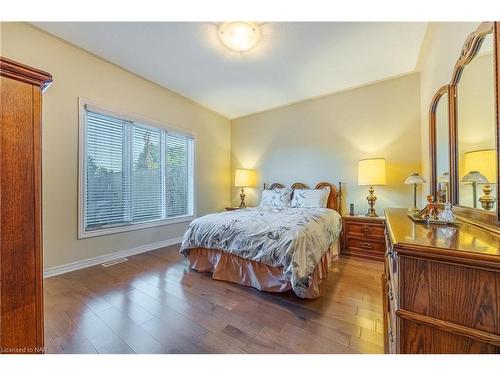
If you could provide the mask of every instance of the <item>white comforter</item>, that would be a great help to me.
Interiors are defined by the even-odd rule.
[[[312,273],[325,253],[338,239],[341,229],[341,217],[336,211],[325,208],[294,208],[280,209],[265,207],[257,207],[211,214],[198,218],[191,222],[184,236],[181,248],[181,253],[187,256],[189,249],[200,247],[210,249],[216,249],[248,259],[264,263],[273,267],[283,267],[284,276],[289,280],[295,293],[299,296],[306,292],[312,279]]]

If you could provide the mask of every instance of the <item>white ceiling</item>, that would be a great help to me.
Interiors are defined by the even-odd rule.
[[[295,102],[358,86],[414,71],[426,30],[427,23],[374,23],[305,22],[261,23],[261,39],[255,48],[242,54],[230,51],[221,44],[216,35],[217,26],[213,23],[193,22],[98,22],[70,23],[39,22],[34,25],[141,76],[189,98],[231,119]]]

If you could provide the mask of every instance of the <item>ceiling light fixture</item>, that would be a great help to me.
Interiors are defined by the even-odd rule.
[[[227,22],[220,25],[218,29],[218,35],[220,40],[226,47],[239,52],[243,52],[249,50],[255,46],[260,37],[260,31],[258,26],[252,23],[246,22]]]

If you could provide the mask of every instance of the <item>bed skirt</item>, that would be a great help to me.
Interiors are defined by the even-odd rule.
[[[215,249],[196,248],[189,250],[188,257],[191,269],[201,272],[211,272],[213,279],[231,282],[252,287],[259,290],[269,292],[283,292],[292,289],[291,283],[284,278],[281,267],[273,267],[262,263],[247,259]],[[306,293],[299,297],[312,299],[320,297],[319,286],[321,282],[327,275],[330,269],[332,262],[338,257],[339,251],[339,240],[324,254],[314,271],[311,284]]]

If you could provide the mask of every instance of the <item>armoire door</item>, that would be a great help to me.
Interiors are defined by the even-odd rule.
[[[29,67],[4,58],[0,58],[0,231],[0,352],[5,353],[32,353],[43,352],[44,343],[43,316],[43,284],[42,231],[41,196],[41,109],[42,91],[52,80],[50,74]]]

